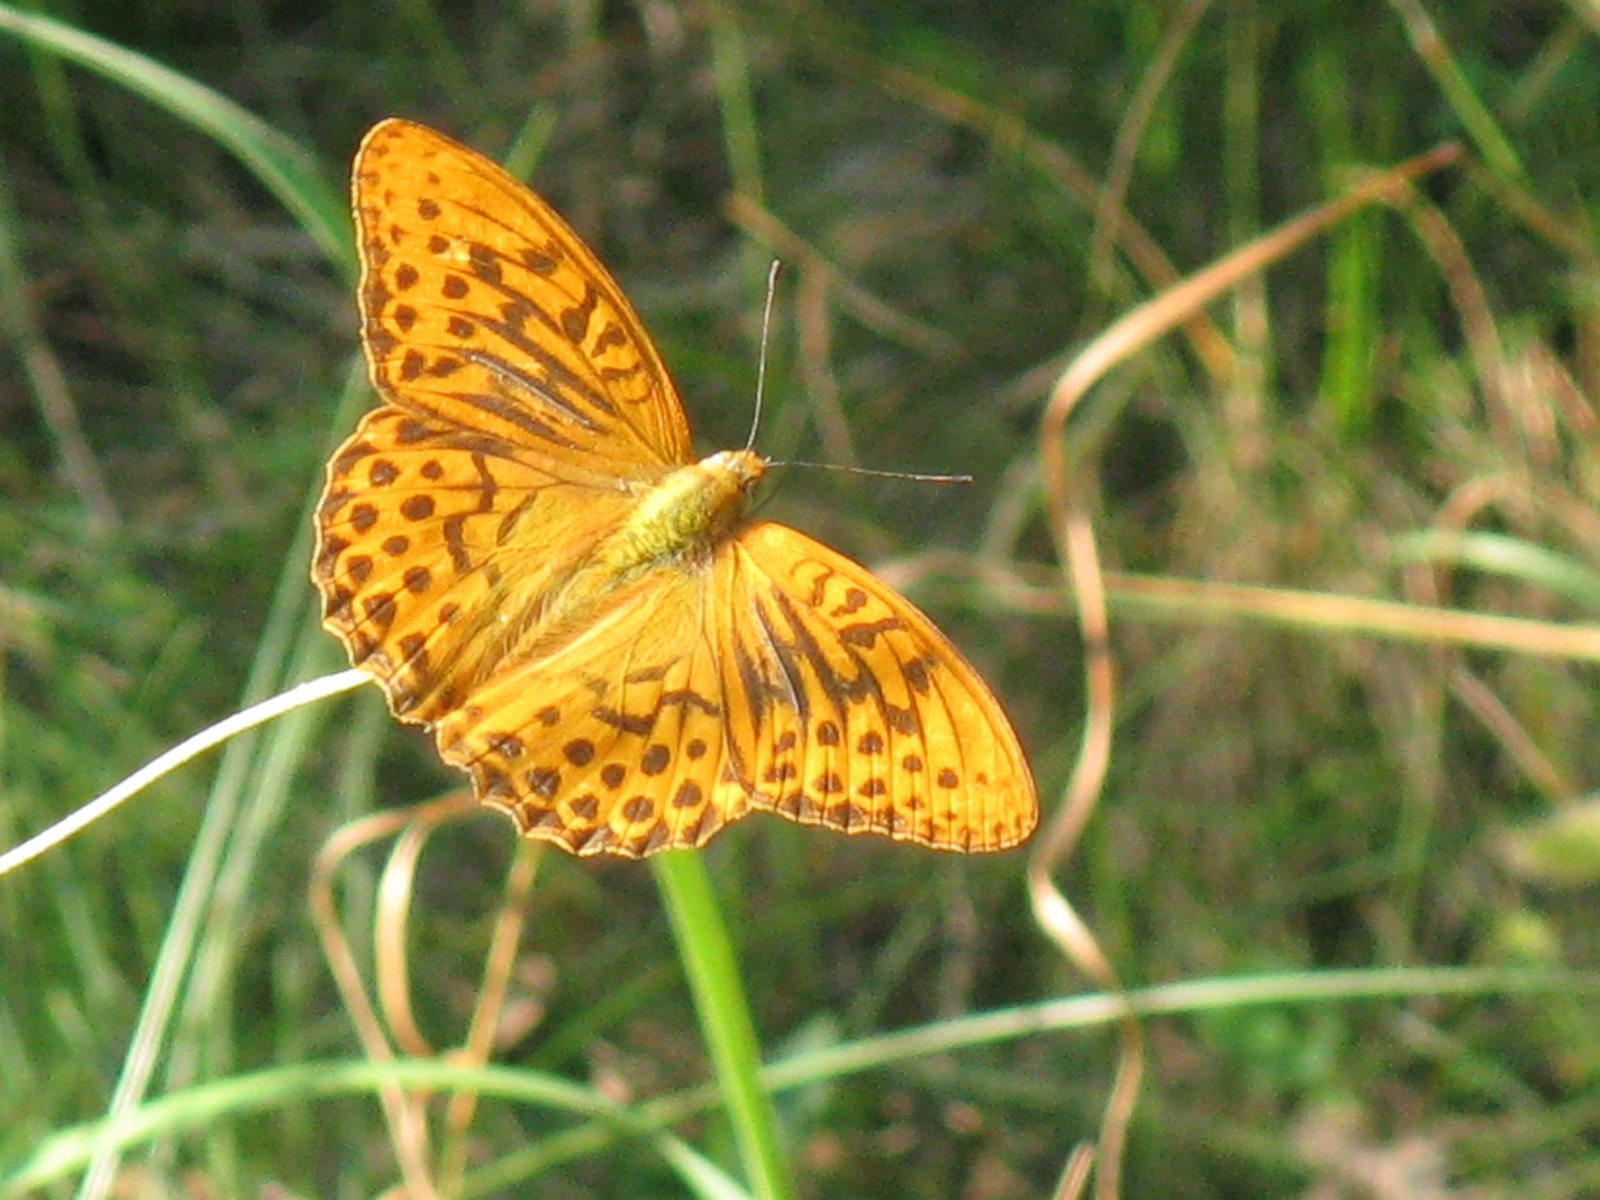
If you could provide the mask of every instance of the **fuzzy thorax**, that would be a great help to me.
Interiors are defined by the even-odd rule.
[[[750,450],[725,450],[678,469],[645,491],[620,525],[600,542],[594,560],[601,571],[619,582],[652,567],[703,557],[732,530],[745,513],[752,490],[767,469],[764,458]]]

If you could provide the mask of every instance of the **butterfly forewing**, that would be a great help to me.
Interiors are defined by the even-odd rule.
[[[363,273],[360,295],[364,336],[375,385],[387,401],[529,449],[591,479],[660,477],[660,467],[683,464],[690,450],[688,427],[666,371],[627,300],[578,237],[544,202],[488,159],[421,125],[389,119],[370,130],[356,157],[353,190]]]
[[[430,722],[461,702],[491,672],[500,647],[575,567],[630,503],[629,489],[658,480],[688,455],[688,431],[671,383],[629,304],[577,237],[544,203],[490,162],[426,127],[391,119],[371,130],[357,155],[352,188],[361,257],[363,338],[374,383],[387,403],[370,414],[330,462],[313,575],[323,592],[325,624],[344,640],[354,662],[373,671],[398,715]]]

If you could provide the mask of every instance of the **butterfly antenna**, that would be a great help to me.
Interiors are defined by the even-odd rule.
[[[774,305],[776,282],[781,265],[779,260],[773,259],[769,269],[758,360],[758,372],[752,424],[745,450],[752,449],[756,438],[762,412],[771,320]]]
[[[790,467],[806,467],[864,476],[936,483],[956,483],[965,484],[974,482],[974,476],[967,474],[929,474],[884,470],[796,460],[789,460],[768,463],[769,468]]]
[[[774,259],[770,265],[763,316],[753,420],[746,446],[747,451],[753,447],[759,426],[763,404],[771,322],[775,299],[776,283],[781,265],[780,260]],[[790,466],[811,467],[856,475],[939,483],[972,483],[974,476],[963,474],[928,474],[901,472],[793,460],[768,463],[769,468]]]

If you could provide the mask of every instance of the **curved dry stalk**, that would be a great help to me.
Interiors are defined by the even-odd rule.
[[[485,967],[464,1046],[455,1057],[474,1066],[487,1063],[494,1044],[499,1017],[503,1011],[527,913],[527,904],[547,844],[519,838],[485,959]],[[445,1116],[440,1175],[446,1195],[459,1195],[468,1160],[468,1132],[476,1109],[477,1093],[459,1092],[451,1096]]]
[[[414,814],[382,811],[351,823],[331,834],[317,854],[308,883],[308,905],[331,972],[366,1055],[376,1061],[389,1061],[395,1057],[365,986],[356,958],[342,930],[333,891],[334,874],[347,857],[371,842],[404,828]],[[438,1197],[428,1166],[425,1123],[401,1087],[387,1084],[379,1090],[379,1097],[405,1187],[413,1200]]]
[[[418,861],[439,820],[448,819],[450,814],[429,814],[434,820],[412,820],[398,835],[381,872],[377,895],[374,935],[374,979],[384,1017],[394,1043],[406,1056],[431,1056],[437,1052],[420,1031],[411,1000],[407,934]]]
[[[1072,961],[1109,991],[1121,991],[1108,961],[1051,877],[1072,849],[1100,794],[1109,760],[1115,699],[1103,576],[1084,497],[1068,474],[1064,433],[1069,414],[1089,388],[1118,363],[1187,320],[1229,288],[1277,260],[1338,220],[1375,199],[1394,203],[1414,176],[1453,160],[1456,151],[1448,145],[1373,176],[1336,199],[1271,231],[1132,310],[1105,330],[1064,371],[1053,390],[1040,429],[1040,456],[1047,514],[1066,585],[1075,598],[1085,650],[1087,709],[1079,754],[1064,801],[1039,838],[1029,864],[1029,889],[1037,922]],[[1096,1194],[1108,1200],[1119,1194],[1121,1156],[1142,1073],[1144,1039],[1131,1012],[1123,1020],[1117,1077],[1101,1125]]]
[[[1115,714],[1115,678],[1104,584],[1088,508],[1079,497],[1072,502],[1066,522],[1056,531],[1064,561],[1069,564],[1084,645],[1087,705],[1080,749],[1064,799],[1030,854],[1027,874],[1029,893],[1036,922],[1077,966],[1108,993],[1120,993],[1123,987],[1113,967],[1067,898],[1054,884],[1051,873],[1070,855],[1097,803],[1109,765]],[[1144,1042],[1138,1020],[1128,1011],[1119,1020],[1120,1049],[1115,1078],[1100,1127],[1095,1193],[1103,1200],[1113,1200],[1120,1195],[1120,1174],[1124,1147],[1143,1072]]]
[[[409,809],[370,814],[335,831],[318,852],[308,884],[308,904],[332,974],[365,1054],[376,1062],[395,1059],[397,1045],[410,1055],[433,1054],[415,1023],[407,983],[405,934],[416,861],[428,837],[444,822],[480,811],[469,791],[463,789]],[[343,931],[334,894],[334,880],[339,867],[357,851],[377,841],[399,835],[383,874],[374,929],[374,958],[379,1004],[374,1004],[353,951]],[[412,1094],[396,1086],[385,1086],[378,1093],[408,1200],[433,1200],[452,1191],[439,1185],[441,1180],[459,1180],[459,1170],[435,1173],[431,1167],[425,1094]],[[454,1150],[444,1156],[447,1167],[461,1156]]]

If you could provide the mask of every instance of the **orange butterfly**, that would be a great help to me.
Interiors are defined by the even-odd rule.
[[[767,462],[751,450],[727,450],[694,463],[685,415],[662,361],[617,285],[569,227],[540,199],[486,158],[421,125],[391,118],[367,133],[353,165],[364,342],[380,404],[329,463],[313,575],[324,601],[324,624],[383,688],[395,716],[431,727],[443,758],[471,773],[479,799],[510,814],[525,835],[557,842],[574,853],[634,856],[699,844],[753,809],[850,833],[874,832],[944,850],[995,851],[1023,841],[1037,822],[1035,791],[1017,739],[989,689],[924,615],[857,564],[789,527],[744,516]]]

